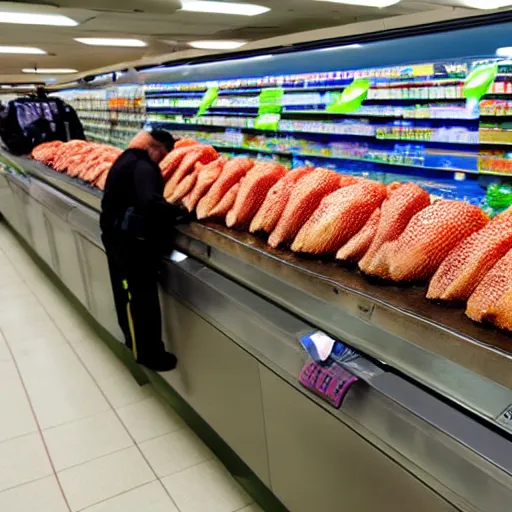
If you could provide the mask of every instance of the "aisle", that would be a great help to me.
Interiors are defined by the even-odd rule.
[[[68,511],[109,512],[255,512],[260,510],[232,478],[209,450],[164,403],[155,396],[150,385],[139,387],[130,374],[66,301],[63,296],[32,261],[4,225],[0,222],[0,512],[64,512]]]

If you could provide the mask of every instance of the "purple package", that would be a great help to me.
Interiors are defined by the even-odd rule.
[[[352,384],[359,379],[354,376],[333,361],[326,364],[319,364],[314,361],[309,361],[302,369],[299,376],[299,382],[308,389],[323,398],[333,406],[339,408],[346,393]]]

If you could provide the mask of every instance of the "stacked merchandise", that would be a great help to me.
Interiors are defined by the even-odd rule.
[[[329,169],[304,167],[291,170],[276,162],[239,157],[230,159],[220,155],[214,148],[191,139],[182,139],[160,164],[166,184],[164,194],[168,201],[195,212],[198,220],[211,219],[224,222],[228,227],[267,235],[270,249],[287,248],[296,253],[324,258],[331,257],[344,264],[356,264],[363,274],[377,279],[404,283],[429,282],[427,298],[442,301],[467,302],[467,316],[478,322],[489,321],[504,329],[512,330],[512,206],[490,220],[479,207],[463,201],[449,200],[432,201],[430,194],[415,183],[393,183],[386,186],[376,181],[338,173]],[[120,149],[79,141],[66,143],[46,143],[34,149],[33,157],[58,170],[103,188],[109,170]]]
[[[213,148],[190,140],[185,140],[160,164],[167,183],[165,194],[169,201],[196,212],[197,218],[222,221],[229,227],[267,235],[270,248],[286,247],[295,253],[336,258],[339,262],[357,264],[362,274],[383,280],[406,283],[429,282],[427,297],[432,300],[467,302],[467,315],[475,321],[489,321],[502,328],[512,331],[512,207],[491,219],[478,207],[462,201],[446,200],[432,201],[428,193],[414,183],[394,183],[387,186],[371,180],[345,175],[321,168],[299,168],[288,171],[280,164],[269,161],[256,161],[243,157],[228,159],[215,153]]]
[[[490,220],[481,208],[464,201],[442,199],[433,201],[428,192],[413,182],[384,184],[377,181],[338,173],[330,169],[303,167],[290,170],[273,160],[255,160],[246,157],[228,158],[219,154],[213,147],[191,139],[182,139],[160,165],[166,183],[164,195],[168,201],[194,212],[199,220],[211,219],[224,222],[227,227],[267,235],[270,249],[288,248],[295,253],[335,259],[344,264],[356,264],[363,274],[377,279],[404,283],[429,282],[427,299],[467,303],[467,316],[478,322],[489,321],[503,329],[512,330],[512,207],[507,208]],[[80,141],[46,143],[34,149],[33,157],[62,172],[103,188],[110,168],[121,150],[112,147]]]
[[[78,140],[73,140],[66,143],[58,141],[50,142],[39,145],[32,152],[31,156],[36,160],[40,161],[59,172],[64,173],[73,178],[77,178],[102,190],[104,189],[108,172],[115,161],[122,151],[115,147]]]
[[[390,68],[275,76],[174,84],[158,83],[145,85],[146,107],[148,122],[164,126],[182,136],[192,137],[229,154],[268,154],[281,163],[304,163],[332,168],[342,172],[379,173],[385,183],[387,173],[399,173],[421,183],[444,173],[441,182],[453,180],[454,173],[463,173],[462,179],[478,173],[478,104],[469,109],[463,94],[464,81],[471,69],[472,62],[426,64]],[[367,80],[369,87],[363,101],[355,110],[338,108],[344,93],[358,80]],[[266,122],[263,107],[268,107],[269,96],[275,114],[273,122]],[[476,187],[468,194],[481,197],[483,192]]]
[[[124,149],[133,136],[143,127],[145,120],[144,91],[140,86],[122,86],[101,90],[74,90],[58,94],[64,97],[76,110],[82,122],[87,139],[94,142],[110,144]]]

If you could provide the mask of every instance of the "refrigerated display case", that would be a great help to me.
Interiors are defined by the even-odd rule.
[[[326,260],[304,259],[285,250],[271,250],[262,239],[215,224],[194,223],[176,228],[175,249],[164,262],[161,284],[167,342],[178,355],[181,367],[164,378],[203,417],[289,510],[395,510],[439,511],[452,510],[502,512],[509,509],[512,496],[512,370],[511,334],[469,321],[462,308],[439,305],[425,300],[425,286],[397,286],[369,281],[354,270]],[[189,136],[213,145],[222,153],[281,161],[291,167],[308,164],[381,181],[415,181],[436,197],[466,200],[494,214],[507,206],[495,198],[510,176],[506,117],[512,86],[508,57],[511,22],[417,35],[406,34],[365,43],[353,42],[308,50],[300,49],[238,59],[140,71],[144,99],[136,85],[137,123],[165,127],[179,136]],[[1,212],[106,329],[120,339],[99,232],[100,190],[28,159],[14,157],[2,149]],[[300,340],[319,331],[344,344],[339,364],[356,379],[337,408],[325,393],[312,393],[298,382],[309,358]],[[107,99],[129,93],[114,88],[107,91],[68,91],[82,120],[92,118],[108,124],[124,107]],[[487,86],[476,92],[471,76],[490,69]]]

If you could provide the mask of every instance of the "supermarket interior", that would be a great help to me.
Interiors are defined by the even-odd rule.
[[[507,512],[512,498],[512,121],[512,0],[292,0],[241,2],[226,0],[58,0],[50,2],[0,2],[0,512],[299,512],[324,511]],[[142,312],[148,278],[161,311],[163,345],[178,361],[176,369],[161,372],[147,363]],[[158,175],[158,222],[141,206],[143,186],[125,160],[136,156]],[[114,238],[105,226],[105,209],[117,175],[130,183]],[[161,239],[153,271],[137,268],[156,231]],[[163,133],[175,139],[159,158],[154,155]],[[129,231],[146,214],[153,227]],[[137,146],[141,130],[154,146]],[[120,273],[121,292],[115,288],[115,267]]]

